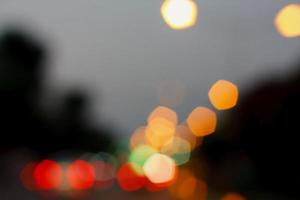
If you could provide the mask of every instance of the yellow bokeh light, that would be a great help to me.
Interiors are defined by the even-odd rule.
[[[190,0],[165,0],[161,7],[161,12],[162,16],[165,21],[171,28],[176,29],[185,29],[191,27],[196,23],[198,12],[197,4],[194,1]]]
[[[238,87],[234,84],[228,81],[224,80],[220,80],[213,84],[213,85],[210,89],[208,95],[211,102],[216,109],[220,110],[224,110],[229,109],[233,107],[237,104],[238,98]]]
[[[172,140],[174,136],[175,132],[175,125],[168,120],[163,118],[155,118],[149,123],[145,131],[145,139],[148,145],[150,145],[154,148],[159,149],[166,144]]]
[[[205,107],[197,107],[191,112],[187,120],[187,123],[189,128],[194,135],[199,136],[205,136],[210,134],[214,132],[216,128],[217,120],[216,113],[211,110]]]
[[[287,37],[299,37],[300,35],[300,4],[289,4],[281,9],[277,14],[275,18],[274,23],[278,31],[282,36]]]
[[[159,153],[155,153],[157,154],[153,154],[150,158],[148,158],[143,167],[144,173],[149,180],[153,183],[158,184],[169,182],[173,180],[176,176],[176,166],[175,161],[171,158],[165,155]]]

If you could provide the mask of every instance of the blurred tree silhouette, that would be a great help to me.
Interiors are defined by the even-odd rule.
[[[19,148],[27,148],[42,156],[63,150],[71,150],[79,152],[90,151],[96,152],[102,150],[106,150],[111,144],[112,131],[106,127],[100,127],[100,130],[90,126],[85,117],[86,108],[88,100],[84,93],[80,91],[72,91],[66,94],[63,106],[59,112],[55,112],[57,116],[50,116],[48,112],[43,112],[39,102],[43,88],[42,81],[44,77],[45,65],[44,67],[47,52],[44,46],[25,33],[16,29],[11,29],[3,33],[0,38],[0,124],[0,153]]]

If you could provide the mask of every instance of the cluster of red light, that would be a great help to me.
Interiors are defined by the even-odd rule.
[[[114,166],[107,162],[98,160],[99,161],[90,162],[83,160],[76,160],[68,164],[64,165],[57,162],[53,160],[43,160],[38,163],[32,162],[28,163],[23,169],[20,175],[21,180],[23,184],[27,189],[32,191],[36,190],[43,191],[55,190],[59,191],[70,190],[85,190],[93,188],[101,189],[106,188],[112,186],[113,182],[113,176],[108,176],[108,174],[114,173]]]

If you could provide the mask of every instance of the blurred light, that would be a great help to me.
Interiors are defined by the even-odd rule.
[[[193,150],[197,147],[201,145],[203,140],[203,137],[197,137],[191,132],[186,123],[180,125],[178,125],[176,129],[176,136],[180,137],[180,138],[184,139],[189,142],[191,149],[192,150]]]
[[[197,183],[197,179],[194,177],[189,177],[182,181],[182,182],[178,190],[178,195],[179,199],[183,199],[190,198],[194,195],[196,189]]]
[[[148,158],[152,155],[157,152],[156,150],[149,146],[145,145],[140,145],[132,151],[129,157],[129,162],[134,163],[140,166],[141,167],[143,167],[144,164]]]
[[[162,106],[160,106],[156,108],[149,114],[147,122],[148,122],[148,125],[152,123],[152,121],[158,118],[162,118],[169,121],[171,123],[175,126],[177,125],[178,118],[176,112],[169,108]]]
[[[36,190],[37,188],[36,183],[34,179],[34,171],[36,167],[37,163],[33,162],[29,162],[31,163],[26,164],[23,168],[20,174],[20,178],[22,183],[25,188],[31,191]]]
[[[180,199],[185,200],[187,199],[192,200],[205,200],[207,197],[207,187],[206,183],[201,180],[197,179],[194,175],[190,170],[186,168],[183,168],[179,170],[179,172],[178,177],[176,183],[172,185],[169,189],[171,195],[177,199]]]
[[[151,156],[145,163],[143,167],[144,172],[148,179],[153,183],[157,183],[157,184],[169,182],[173,180],[176,176],[176,165],[173,159],[167,156],[162,154],[156,153]]]
[[[208,188],[206,182],[202,180],[198,179],[197,180],[196,190],[193,196],[194,197],[190,199],[192,200],[206,200],[208,195]]]
[[[36,167],[34,171],[34,177],[36,184],[37,188],[43,190],[47,190],[58,189],[62,181],[62,169],[60,165],[57,162],[49,160],[43,160],[43,161],[39,163]]]
[[[278,31],[282,36],[287,37],[299,37],[300,35],[300,4],[289,4],[281,9],[277,14],[275,18],[274,23]]]
[[[140,174],[136,173],[138,167],[142,172],[142,169],[137,165],[133,163],[124,163],[119,169],[116,175],[116,177],[120,186],[123,190],[128,192],[135,191],[141,189],[145,185],[147,180],[146,177]]]
[[[189,187],[185,189],[184,184],[185,181],[189,179],[196,179],[192,173],[191,172],[191,171],[185,168],[181,168],[179,171],[178,176],[176,183],[169,188],[170,194],[174,197],[178,199],[188,199],[188,197],[191,197],[195,190],[196,186],[195,184],[191,183],[190,184],[192,185],[187,186]],[[187,191],[182,191],[184,190],[189,190]]]
[[[179,137],[174,137],[174,139],[170,142],[163,146],[161,150],[161,153],[165,154],[173,158],[178,166],[186,163],[188,162],[190,158],[191,148],[189,143],[185,140]]]
[[[217,120],[216,114],[212,111],[209,109],[205,107],[197,107],[192,111],[188,117],[187,122],[189,128],[194,135],[199,136],[205,136],[210,134],[214,132],[216,128]]]
[[[221,199],[222,200],[245,200],[247,199],[240,195],[241,194],[231,192],[232,193],[228,193],[224,195]]]
[[[90,158],[89,162],[93,162],[91,163],[98,161],[102,161],[115,167],[116,169],[118,165],[117,159],[112,155],[108,153],[104,152],[99,152],[95,154],[92,154],[94,155]]]
[[[67,174],[66,174],[68,182],[71,187],[72,188],[78,190],[83,190],[91,188],[94,184],[95,180],[95,171],[92,165],[89,163],[83,160],[76,160],[70,164],[67,170]]]
[[[132,150],[140,145],[144,145],[148,142],[145,141],[145,127],[140,127],[136,129],[132,135],[130,139],[130,144],[129,148]]]
[[[146,190],[149,192],[158,192],[168,188],[169,186],[173,184],[174,181],[172,180],[168,182],[162,184],[152,183],[148,178],[147,181],[145,185]]]
[[[175,125],[168,120],[167,120],[164,118],[156,118],[152,120],[151,121],[146,129],[145,134],[145,138],[148,144],[152,146],[153,148],[158,149],[159,149],[167,143],[169,142],[173,139],[175,132]]]
[[[58,187],[59,192],[70,192],[71,188],[66,177],[67,170],[70,164],[69,162],[60,162],[60,166],[61,166],[63,172],[63,176],[62,181],[59,188]]]
[[[116,171],[115,167],[111,164],[101,160],[96,160],[98,161],[94,161],[92,164],[95,170],[95,187],[98,189],[104,189],[112,187],[114,182],[115,172]]]
[[[220,110],[224,110],[229,109],[235,106],[237,102],[238,98],[238,87],[234,84],[228,81],[224,80],[220,80],[213,84],[213,85],[210,89],[208,95],[211,102],[216,109]]]
[[[160,104],[163,105],[171,107],[175,107],[181,104],[183,101],[186,93],[185,88],[183,84],[177,81],[163,81],[159,86],[157,93]]]
[[[171,28],[176,29],[185,29],[191,27],[196,23],[198,12],[197,4],[194,1],[190,0],[165,0],[161,7],[161,12],[162,16],[165,21]]]

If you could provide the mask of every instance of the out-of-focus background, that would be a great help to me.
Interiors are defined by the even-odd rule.
[[[0,0],[0,142],[0,199],[71,199],[75,198],[90,199],[230,199],[299,199],[297,188],[298,178],[297,135],[298,101],[300,97],[300,33],[292,36],[282,30],[277,20],[279,13],[285,6],[293,4],[291,18],[284,16],[287,24],[299,32],[300,1],[273,0],[254,0],[250,1],[232,0],[225,1],[217,0],[212,1],[198,0],[107,1],[53,0],[49,1],[27,0]],[[203,143],[190,152],[189,161],[178,167],[179,185],[182,168],[188,169],[205,186],[206,190],[184,191],[178,195],[170,185],[158,192],[141,189],[137,191],[124,191],[120,169],[130,156],[129,140],[137,127],[146,126],[149,113],[160,105],[176,111],[178,118],[177,123],[191,128],[191,123],[184,123],[193,109],[199,106],[207,106],[217,117],[216,131],[211,135],[205,137]],[[23,168],[30,163],[49,159],[66,166],[76,159],[89,160],[101,157],[102,177],[113,172],[113,182],[97,189],[85,188],[74,192],[65,185],[62,192],[38,191],[36,184],[32,190],[25,187],[29,179]],[[208,93],[217,80],[228,80],[238,87],[239,98],[234,108],[227,110],[217,108]],[[198,11],[194,23],[187,27],[177,28],[167,23],[168,10],[164,14],[163,5],[172,1],[193,2],[186,7],[182,4],[173,12],[174,16],[189,13],[189,6],[194,5]],[[199,197],[192,196],[189,192],[208,193]],[[83,162],[83,169],[91,166]],[[113,165],[114,170],[103,170]],[[38,175],[34,172],[35,183]],[[187,185],[194,185],[191,180]],[[186,10],[181,13],[183,6]]]

